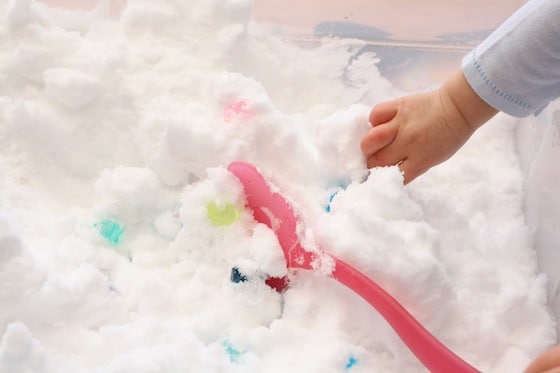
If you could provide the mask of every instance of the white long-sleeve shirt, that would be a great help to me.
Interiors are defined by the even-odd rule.
[[[513,116],[520,117],[537,114],[556,98],[560,97],[560,0],[531,0],[516,12],[479,45],[464,57],[462,64],[463,73],[473,89],[482,99],[495,108]]]

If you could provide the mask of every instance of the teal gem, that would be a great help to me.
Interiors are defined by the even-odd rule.
[[[124,228],[119,223],[109,220],[104,220],[95,225],[99,227],[99,231],[104,238],[111,244],[116,246],[121,242],[123,233],[124,233]]]
[[[234,347],[231,343],[232,342],[225,340],[222,344],[232,363],[237,363],[242,353]]]
[[[354,356],[350,356],[345,367],[346,370],[348,370],[354,367],[358,362],[358,361]]]

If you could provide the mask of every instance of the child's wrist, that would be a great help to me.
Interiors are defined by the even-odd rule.
[[[490,119],[497,114],[498,110],[494,108],[479,97],[470,85],[461,71],[456,71],[444,84],[442,88],[464,120],[467,125],[474,131]]]

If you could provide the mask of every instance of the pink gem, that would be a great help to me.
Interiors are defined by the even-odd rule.
[[[256,113],[252,106],[248,102],[244,100],[239,100],[241,101],[236,101],[226,106],[224,110],[224,118],[226,122],[229,122],[236,118],[248,119],[255,115]]]

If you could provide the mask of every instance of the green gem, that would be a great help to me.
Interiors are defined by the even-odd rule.
[[[124,229],[119,223],[109,220],[103,220],[96,226],[99,226],[99,230],[102,236],[110,243],[115,246],[119,244],[122,238],[122,234],[124,233]]]
[[[238,220],[240,215],[239,211],[235,205],[228,203],[219,206],[215,202],[211,202],[207,204],[207,215],[212,224],[216,226],[226,226],[231,224]]]

